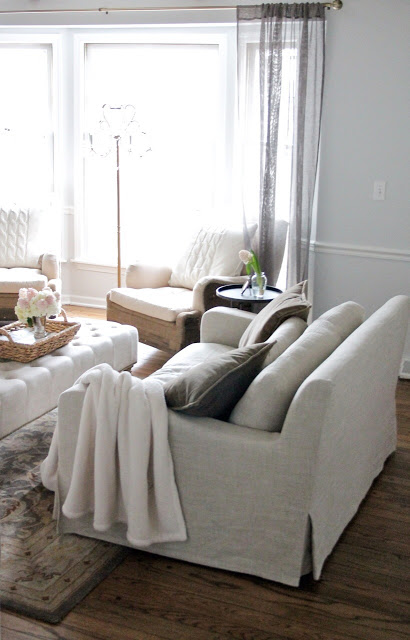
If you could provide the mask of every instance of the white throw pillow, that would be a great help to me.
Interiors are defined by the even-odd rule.
[[[239,258],[239,251],[244,248],[243,230],[237,230],[214,227],[202,228],[195,233],[185,251],[174,268],[168,284],[173,287],[182,287],[193,289],[198,280],[205,276],[235,276],[240,275],[243,265]],[[256,233],[257,224],[248,229],[251,238]]]
[[[17,206],[7,207],[0,206],[0,266],[8,268],[24,267],[35,268],[39,268],[39,260],[40,254],[44,253],[48,248],[44,237],[46,229],[45,216],[43,212],[37,209],[21,208]]]

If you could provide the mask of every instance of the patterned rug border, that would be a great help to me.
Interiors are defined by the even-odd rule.
[[[71,595],[69,599],[53,612],[42,611],[38,608],[13,603],[3,596],[0,602],[0,610],[2,609],[28,617],[52,624],[59,624],[72,609],[78,604],[113,571],[116,567],[120,565],[130,552],[130,550],[124,547],[122,553],[118,557],[114,558],[98,573],[93,576],[86,585],[84,585]]]
[[[58,533],[57,522],[51,519],[53,495],[41,485],[39,477],[39,464],[46,456],[57,416],[57,410],[52,410],[13,432],[0,441],[0,540],[2,551],[0,555],[0,569],[3,565],[3,581],[0,575],[0,609],[56,625],[116,568],[131,553],[129,548],[72,533],[68,534]],[[5,586],[23,584],[26,570],[25,565],[12,558],[16,548],[22,558],[26,544],[50,525],[54,524],[51,542],[41,547],[41,552],[52,561],[52,551],[47,551],[54,543],[67,538],[67,545],[62,550],[64,561],[63,568],[56,571],[56,581],[47,586],[61,596],[53,609],[53,599],[41,606],[40,594],[42,573],[47,566],[42,560],[33,559],[32,569],[34,577],[33,584],[26,597],[21,592],[11,595]],[[93,553],[93,547],[99,551],[87,570],[79,578],[75,577],[76,566],[68,561],[73,551],[77,551],[79,563],[87,552]],[[57,590],[64,576],[72,580],[72,592],[67,594]],[[36,492],[43,510],[37,510],[37,503],[32,497]],[[12,556],[7,555],[6,549],[11,549]],[[107,560],[102,546],[107,548]],[[73,548],[73,540],[79,540]],[[25,555],[30,557],[31,547],[29,551]]]

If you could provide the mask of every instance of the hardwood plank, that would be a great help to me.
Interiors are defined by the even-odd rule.
[[[326,563],[321,581],[315,583],[311,577],[305,577],[299,590],[258,578],[195,565],[138,551],[133,552],[110,576],[87,596],[60,624],[55,626],[4,612],[1,616],[2,631],[1,640],[223,640],[372,640],[403,640],[410,637],[407,581],[410,571],[409,514],[408,510],[410,452],[410,380],[398,382],[397,393],[398,449],[390,458]],[[141,344],[137,374],[143,378],[169,359],[169,355]],[[69,306],[66,311],[72,315],[105,319],[105,310]]]

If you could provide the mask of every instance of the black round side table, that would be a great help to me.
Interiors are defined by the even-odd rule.
[[[244,293],[241,295],[242,285],[240,284],[235,284],[231,285],[223,285],[216,289],[216,295],[221,298],[229,301],[231,307],[250,309],[252,312],[256,313],[262,309],[267,304],[283,292],[281,290],[268,284],[263,298],[258,298],[252,294],[250,288],[246,289]]]

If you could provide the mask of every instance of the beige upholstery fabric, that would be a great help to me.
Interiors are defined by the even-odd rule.
[[[233,308],[229,308],[222,306],[213,308],[204,313],[201,322],[201,331],[200,336],[201,342],[210,343],[219,343],[233,347],[238,347],[240,338],[247,327],[251,323],[255,316],[253,313]]]
[[[232,407],[244,392],[261,367],[264,359],[271,348],[271,342],[240,348],[226,353],[190,368],[185,374],[166,384],[164,388],[166,401],[169,407],[176,411],[181,411],[190,415],[220,418],[229,413]]]
[[[48,253],[44,253],[40,258],[40,266],[42,273],[46,276],[48,280],[55,280],[60,278],[60,264],[58,259],[56,255]]]
[[[243,285],[247,281],[248,277],[246,275],[234,276],[211,276],[213,275],[200,278],[195,285],[193,291],[193,302],[194,308],[204,312],[208,309],[213,307],[216,305],[210,304],[209,293],[210,289],[212,292],[212,297],[216,297],[216,290],[219,286],[237,284]],[[218,298],[218,303],[216,306],[224,305],[229,307],[229,301],[224,302],[221,298]]]
[[[272,334],[267,341],[275,343],[272,348],[268,353],[264,363],[264,368],[272,363],[292,344],[303,334],[307,327],[306,321],[298,317],[290,317],[283,322]]]
[[[44,288],[47,284],[47,277],[41,273],[40,269],[26,268],[0,268],[0,293],[18,293],[19,289],[23,287],[32,287],[38,290]]]
[[[239,346],[243,346],[264,341],[265,341],[286,318],[293,316],[301,317],[302,319],[307,320],[311,305],[306,299],[303,293],[305,282],[301,282],[281,294],[264,307],[256,316],[252,323],[248,327],[240,339]]]
[[[62,286],[62,282],[61,278],[58,278],[54,279],[48,280],[47,286],[53,290],[53,291],[57,291],[61,292]]]
[[[132,288],[140,289],[141,288],[153,288],[166,287],[170,278],[172,270],[167,266],[160,266],[143,263],[135,263],[128,266],[126,273],[126,286]]]
[[[243,265],[239,258],[239,251],[244,248],[243,230],[210,228],[203,228],[196,232],[173,270],[169,283],[173,287],[184,287],[192,289],[201,277],[213,275],[234,276],[240,275]],[[256,224],[250,230],[251,237],[256,232]]]
[[[147,550],[153,553],[213,567],[241,572],[297,586],[301,576],[313,569],[314,577],[318,580],[324,562],[381,469],[386,458],[395,449],[395,389],[409,318],[409,298],[400,295],[387,303],[355,331],[302,384],[291,403],[281,434],[243,428],[219,420],[195,417],[169,410],[169,438],[177,483],[189,537],[186,542],[155,544]],[[92,516],[69,521],[61,512],[70,482],[84,393],[78,385],[61,395],[59,404],[60,460],[56,506],[61,531],[77,533],[129,546],[124,529],[119,526],[108,532],[96,532],[92,526]],[[225,325],[226,316],[218,315]]]
[[[299,339],[292,345],[272,364],[262,370],[251,384],[230,415],[229,421],[235,424],[252,428],[270,431],[280,431],[292,400],[297,390],[304,380],[342,343],[344,339],[362,323],[364,316],[364,311],[361,306],[353,302],[346,302],[324,314],[310,325]],[[258,402],[262,397],[264,402]]]
[[[151,317],[160,319],[169,322],[175,322],[177,317],[181,312],[192,310],[192,302],[193,294],[191,290],[177,287],[162,287],[154,289],[155,295],[153,295],[153,290],[149,288],[139,289],[125,287],[112,289],[110,293],[110,297],[111,301],[126,309],[144,314]]]

